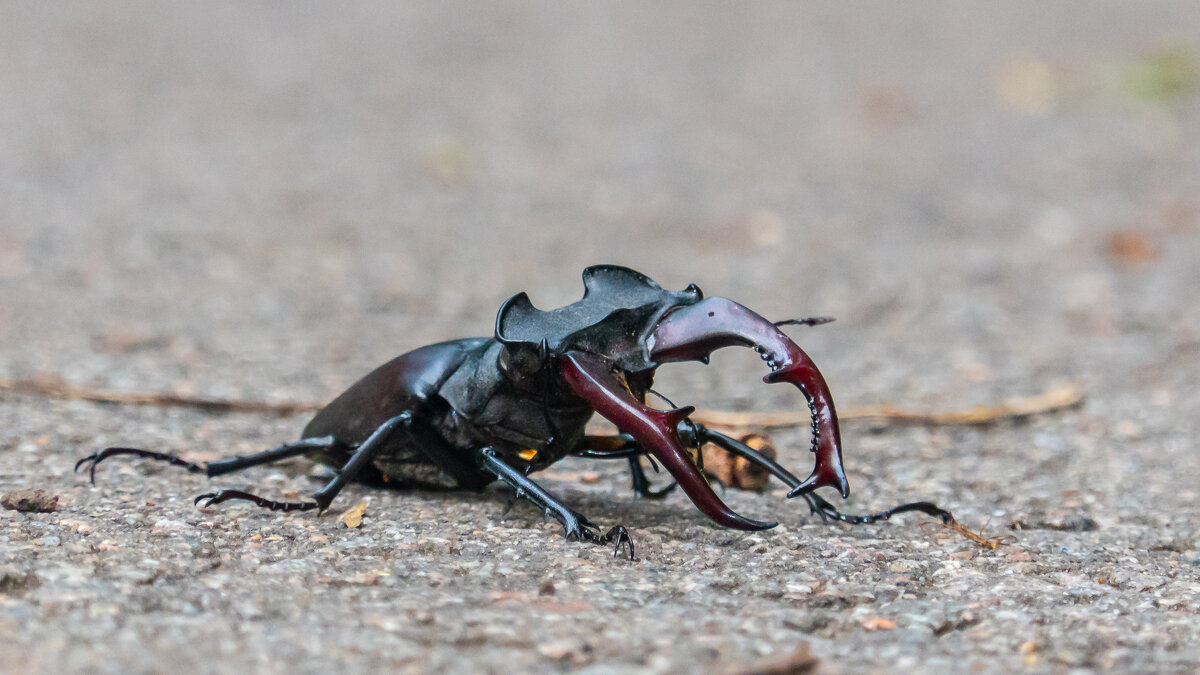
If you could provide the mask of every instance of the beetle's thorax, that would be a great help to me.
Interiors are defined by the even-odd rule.
[[[441,426],[448,441],[460,447],[490,445],[510,461],[526,450],[537,450],[539,466],[559,459],[577,445],[592,411],[589,405],[563,385],[555,375],[552,362],[544,362],[541,368],[516,371],[505,356],[505,346],[490,339],[472,354],[444,383],[438,393],[449,404],[450,410]]]

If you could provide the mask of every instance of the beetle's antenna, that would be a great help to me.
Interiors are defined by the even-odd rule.
[[[671,400],[664,395],[657,391],[651,388],[647,388],[647,392],[652,394],[660,399],[673,409],[677,407]]]
[[[789,319],[774,322],[775,326],[793,325],[816,326],[836,321],[835,317],[823,316],[803,318]]]
[[[679,422],[681,425],[686,424],[689,431],[689,437],[693,444],[698,450],[700,445],[698,439],[698,435],[696,432],[695,423],[688,416]],[[678,408],[669,398],[652,388],[648,388],[647,392],[652,394],[666,403],[670,408],[674,409]],[[697,465],[703,471],[703,460],[702,453],[697,452]]]

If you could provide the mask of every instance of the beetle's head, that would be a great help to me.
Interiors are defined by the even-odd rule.
[[[535,308],[525,292],[512,297],[501,306],[496,319],[495,337],[505,348],[502,358],[507,371],[517,376],[536,371],[555,357],[571,350],[583,351],[605,357],[617,370],[630,374],[651,370],[655,367],[646,348],[646,336],[663,316],[673,310],[700,302],[704,296],[694,284],[683,291],[667,291],[646,276],[627,268],[611,265],[587,267],[583,274],[585,290],[583,299],[563,307],[546,311]]]
[[[799,496],[823,486],[836,487],[844,499],[850,493],[843,467],[839,425],[832,397],[824,378],[810,357],[773,323],[745,307],[725,298],[713,297],[688,306],[675,308],[656,322],[646,338],[646,349],[654,363],[695,360],[707,363],[709,354],[720,347],[739,345],[752,347],[767,364],[771,372],[763,378],[766,383],[788,382],[800,389],[807,401],[810,413],[812,438],[810,449],[815,455],[815,467],[810,476],[789,493],[789,497]]]
[[[835,486],[844,498],[849,492],[842,465],[839,426],[832,398],[824,378],[809,356],[771,322],[739,304],[723,298],[706,298],[694,284],[681,291],[668,291],[644,275],[623,267],[607,265],[586,268],[583,275],[585,290],[582,300],[547,312],[534,307],[525,292],[512,297],[499,310],[494,337],[505,346],[504,359],[511,373],[540,368],[568,351],[581,351],[601,357],[615,370],[627,375],[646,373],[666,362],[697,360],[707,362],[709,354],[718,348],[735,345],[753,347],[772,369],[765,382],[786,381],[798,387],[807,399],[812,421],[812,449],[817,463],[811,475],[788,496],[798,496],[823,486]]]

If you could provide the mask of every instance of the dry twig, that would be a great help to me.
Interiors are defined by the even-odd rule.
[[[942,523],[922,523],[922,529],[928,526],[940,525],[943,528],[954,532],[971,541],[979,546],[993,551],[997,550],[1006,543],[1011,543],[1004,537],[990,537],[984,536],[982,528],[977,532],[970,530],[952,517],[948,522]]]
[[[223,399],[213,399],[202,397],[184,396],[168,393],[132,394],[104,390],[73,387],[48,378],[19,380],[0,380],[0,390],[20,394],[65,400],[79,400],[110,404],[192,408],[213,412],[265,413],[281,416],[289,416],[319,410],[324,404],[309,402],[273,402]]]
[[[891,406],[849,406],[840,411],[838,416],[841,421],[854,420],[868,420],[880,422],[890,426],[980,426],[1069,409],[1082,403],[1084,394],[1076,384],[1067,384],[1031,397],[1010,398],[997,405],[977,406],[967,411],[937,412],[921,412],[904,410]],[[809,424],[809,414],[805,411],[757,412],[738,412],[711,410],[697,410],[691,417],[705,424],[726,428],[776,428]]]
[[[999,405],[977,406],[968,411],[936,412],[919,412],[902,410],[891,406],[849,406],[839,413],[839,420],[871,420],[891,426],[978,426],[1054,412],[1075,407],[1083,401],[1083,394],[1076,384],[1068,384],[1031,397],[1007,399]],[[325,404],[314,402],[275,402],[205,398],[167,393],[134,394],[68,386],[62,382],[47,378],[18,380],[0,380],[0,391],[66,400],[80,400],[112,404],[194,408],[212,412],[256,413],[289,416],[318,410]],[[725,429],[746,430],[791,427],[809,424],[807,411],[743,412],[700,409],[691,416],[696,422]]]

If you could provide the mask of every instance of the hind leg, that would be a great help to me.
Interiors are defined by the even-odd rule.
[[[311,501],[297,502],[284,502],[272,500],[238,490],[227,490],[201,495],[195,499],[197,504],[206,499],[204,507],[232,500],[250,501],[261,507],[276,511],[305,511],[315,509],[324,511],[345,485],[359,478],[365,470],[372,468],[372,463],[382,450],[398,440],[415,447],[427,461],[452,478],[461,488],[480,489],[491,480],[489,476],[471,466],[427,424],[418,419],[412,411],[406,411],[386,421],[355,449],[347,462],[338,469],[336,476],[312,497]]]
[[[212,477],[305,454],[315,450],[332,450],[346,445],[329,436],[287,443],[279,447],[245,456],[241,455],[205,463],[190,462],[172,454],[135,448],[115,447],[105,448],[79,460],[74,467],[76,472],[87,464],[91,482],[95,484],[95,473],[97,465],[108,458],[125,455],[162,461],[184,468],[193,473],[202,473]]]
[[[399,428],[410,428],[414,415],[407,411],[388,420],[381,425],[361,444],[356,448],[348,461],[338,470],[337,475],[308,501],[300,502],[285,502],[267,499],[244,491],[227,489],[200,495],[194,501],[198,504],[204,500],[204,507],[210,506],[233,500],[248,501],[273,511],[306,511],[316,509],[324,511],[345,485],[354,480],[385,446]]]

